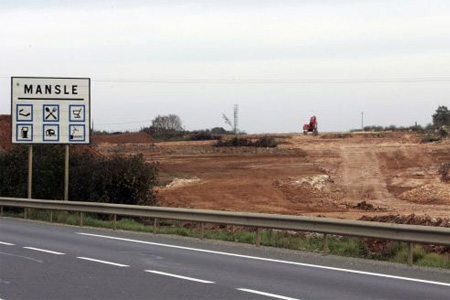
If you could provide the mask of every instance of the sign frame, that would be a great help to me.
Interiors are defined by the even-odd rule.
[[[90,132],[92,124],[91,97],[91,78],[87,77],[53,77],[31,76],[11,76],[11,132],[12,144],[21,145],[41,145],[45,144],[74,145],[91,145],[92,139]],[[67,104],[69,117],[64,124],[61,120],[61,111],[59,110],[61,102],[64,98],[51,98],[47,99],[53,103],[43,103],[42,107],[50,105],[59,105],[58,112],[58,121],[50,121],[42,122],[41,127],[45,124],[52,125],[58,124],[59,126],[58,136],[57,140],[44,140],[44,136],[40,142],[35,142],[33,137],[29,140],[21,141],[17,141],[17,132],[13,131],[14,126],[21,124],[32,125],[33,130],[37,130],[38,125],[35,123],[38,113],[34,112],[33,113],[34,107],[32,109],[32,116],[30,121],[21,121],[13,114],[14,110],[14,94],[13,92],[14,88],[13,84],[15,79],[33,79],[37,80],[41,79],[46,80],[87,80],[88,84],[88,102],[86,106],[89,112],[83,111],[84,117],[84,121],[78,121],[74,122],[70,121],[71,107],[73,105],[78,105],[71,103]],[[84,139],[79,141],[71,139],[69,135],[67,138],[67,142],[61,142],[61,133],[60,131],[63,126],[67,125],[68,129],[72,124],[77,125],[85,124]],[[49,96],[44,95],[38,100],[46,100]],[[27,103],[22,104],[23,105],[31,105]],[[17,108],[15,113],[18,114]]]

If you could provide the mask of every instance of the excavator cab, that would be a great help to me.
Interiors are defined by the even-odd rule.
[[[303,134],[307,135],[309,133],[307,132],[312,132],[313,135],[318,135],[318,125],[316,116],[312,116],[309,123],[303,125]]]

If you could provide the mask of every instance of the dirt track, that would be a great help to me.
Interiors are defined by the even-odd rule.
[[[244,148],[216,148],[211,146],[211,142],[180,142],[139,145],[134,144],[116,145],[99,144],[99,149],[106,153],[143,153],[148,160],[160,160],[163,184],[168,186],[160,188],[161,204],[165,206],[304,215],[316,215],[355,219],[365,215],[404,214],[429,215],[433,217],[448,217],[450,213],[450,185],[439,183],[437,171],[440,162],[450,161],[450,144],[419,144],[415,135],[393,134],[361,134],[351,135],[329,134],[317,137],[292,135],[286,140],[291,144],[281,145],[278,149]],[[366,201],[363,205],[357,204]]]

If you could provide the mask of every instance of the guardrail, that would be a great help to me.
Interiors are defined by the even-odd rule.
[[[413,243],[440,245],[450,245],[450,229],[446,228],[362,221],[312,217],[251,213],[217,211],[207,210],[168,208],[88,202],[41,200],[16,198],[0,197],[1,216],[3,213],[3,207],[20,207],[25,209],[24,215],[26,219],[28,208],[75,212],[79,212],[79,225],[83,226],[83,213],[94,213],[114,215],[113,224],[115,230],[117,216],[130,216],[154,218],[154,229],[156,229],[159,219],[175,220],[197,222],[201,223],[201,237],[204,237],[204,223],[212,223],[253,227],[257,229],[255,241],[256,245],[260,246],[260,232],[262,228],[316,232],[324,234],[324,251],[328,252],[328,234],[334,234],[339,235],[400,241],[409,243],[409,250],[408,263],[412,265]]]

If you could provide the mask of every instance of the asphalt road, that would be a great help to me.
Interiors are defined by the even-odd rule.
[[[307,253],[231,243],[146,234],[141,234],[47,224],[14,219],[0,218],[0,299],[6,300],[15,299],[450,299],[450,271],[416,267]]]

